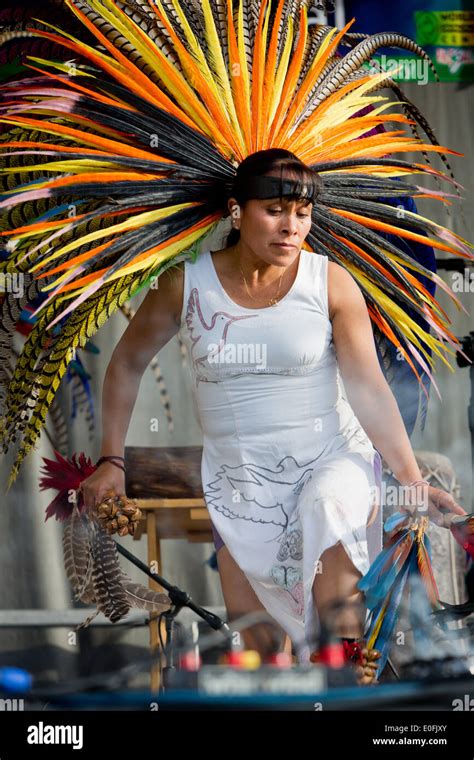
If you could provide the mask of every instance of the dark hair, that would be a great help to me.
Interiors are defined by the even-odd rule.
[[[280,168],[282,178],[289,178],[297,181],[294,194],[285,197],[297,200],[304,200],[303,186],[309,187],[314,197],[318,197],[322,188],[322,181],[317,172],[303,162],[293,153],[287,150],[278,148],[271,148],[253,153],[246,157],[238,166],[234,182],[235,186],[229,197],[235,197],[240,205],[244,206],[246,201],[239,194],[238,185],[245,187],[246,180],[259,176],[263,176]],[[227,237],[226,246],[233,246],[240,238],[240,230],[232,229]]]

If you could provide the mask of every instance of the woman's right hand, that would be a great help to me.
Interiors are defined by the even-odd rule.
[[[82,495],[84,504],[87,509],[92,509],[103,501],[105,497],[112,494],[119,495],[125,495],[125,473],[120,470],[117,466],[109,462],[103,462],[99,466],[90,476],[82,481],[79,488]]]

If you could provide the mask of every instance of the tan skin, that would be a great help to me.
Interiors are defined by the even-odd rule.
[[[375,448],[379,451],[401,485],[406,485],[421,476],[399,409],[378,362],[370,319],[363,295],[353,277],[339,264],[328,262],[328,300],[335,350],[348,401]],[[279,299],[289,291],[296,276],[300,252],[311,225],[311,204],[286,199],[250,200],[236,210],[237,200],[231,197],[227,205],[234,218],[233,225],[241,231],[238,244],[213,253],[213,262],[221,284],[235,302],[250,308],[266,307],[277,291],[282,273]],[[114,454],[123,455],[126,435],[142,375],[152,359],[179,330],[183,299],[183,264],[161,275],[158,289],[150,289],[134,317],[115,348],[104,378],[102,417],[104,421],[101,455]],[[363,598],[356,585],[361,575],[339,542],[321,556],[323,572],[317,574],[313,588],[314,604],[323,621],[333,601],[363,602]],[[229,620],[263,608],[245,576],[224,546],[218,553],[218,568]],[[82,485],[87,507],[100,503],[106,491],[125,493],[125,474],[112,464],[104,463]],[[257,624],[244,633],[245,647],[257,649],[263,656],[276,648],[273,625]],[[466,513],[447,492],[428,487],[428,514],[438,525],[444,521],[439,507],[461,515]],[[356,637],[362,636],[361,621],[350,610],[338,620],[338,635]],[[289,242],[295,247],[286,249],[275,246],[279,242]],[[247,283],[246,287],[241,274],[241,268]]]

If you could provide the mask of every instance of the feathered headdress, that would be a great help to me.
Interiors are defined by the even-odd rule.
[[[400,215],[396,200],[429,197],[446,201],[449,194],[423,186],[427,176],[455,184],[451,174],[435,170],[426,159],[434,151],[445,161],[450,150],[440,147],[425,119],[385,72],[374,73],[363,67],[380,47],[395,46],[428,57],[413,41],[392,33],[369,36],[350,33],[351,22],[342,30],[308,23],[309,0],[125,0],[63,0],[84,28],[84,41],[47,23],[29,33],[64,49],[63,61],[29,56],[30,76],[5,84],[1,98],[2,145],[6,182],[0,205],[12,223],[1,232],[8,250],[0,271],[24,276],[24,297],[14,304],[7,291],[3,311],[11,316],[0,342],[3,357],[10,351],[15,314],[40,293],[45,294],[6,391],[1,433],[4,452],[17,438],[21,441],[9,479],[10,488],[26,455],[34,447],[57,390],[78,347],[82,347],[117,308],[182,258],[199,255],[197,247],[228,212],[224,202],[230,196],[238,164],[251,153],[273,147],[288,149],[320,173],[325,188],[313,210],[307,246],[344,266],[357,279],[374,325],[400,351],[421,382],[419,370],[430,378],[433,354],[451,367],[447,357],[460,347],[448,327],[449,319],[420,277],[437,284],[461,307],[453,292],[432,272],[405,252],[404,240],[472,259],[468,243],[435,222],[407,209]],[[404,101],[399,106],[379,93],[387,85]],[[407,160],[406,154],[417,152],[424,158]]]

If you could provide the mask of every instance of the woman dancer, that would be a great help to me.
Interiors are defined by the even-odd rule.
[[[152,288],[115,351],[105,379],[102,456],[110,457],[83,486],[90,504],[108,483],[123,491],[122,449],[142,373],[154,354],[179,330],[190,351],[196,400],[204,438],[203,487],[216,532],[219,566],[229,615],[262,606],[292,639],[301,659],[307,659],[321,620],[334,599],[358,599],[355,583],[380,546],[380,516],[374,504],[382,454],[403,485],[420,478],[397,408],[376,362],[369,318],[421,380],[430,379],[435,360],[462,348],[433,294],[435,282],[459,305],[452,291],[422,262],[406,254],[406,239],[471,259],[469,245],[456,234],[415,212],[412,201],[420,196],[444,200],[444,191],[424,186],[427,176],[451,182],[446,154],[423,115],[385,72],[375,73],[364,66],[387,44],[428,58],[415,42],[395,33],[364,35],[351,33],[352,20],[341,31],[309,22],[309,0],[156,3],[67,0],[66,6],[87,31],[88,43],[56,28],[28,28],[7,35],[38,36],[64,48],[63,65],[55,58],[5,86],[2,103],[4,185],[0,208],[8,209],[1,272],[22,276],[24,294],[3,294],[0,439],[5,453],[18,440],[9,486],[35,444],[65,372],[106,319],[139,291],[161,277],[159,289]],[[234,236],[220,251],[196,251],[230,211],[234,221]],[[14,347],[14,328],[23,313],[32,325],[19,357]],[[353,621],[339,619],[339,634],[359,636]],[[446,174],[428,163],[433,153],[441,154]],[[398,105],[379,93],[387,85],[402,102]],[[410,199],[411,208],[394,209],[397,197]],[[434,494],[441,504],[457,509],[445,494]]]
[[[362,633],[351,607],[363,598],[356,585],[382,547],[380,513],[378,506],[382,454],[401,486],[413,485],[422,479],[397,404],[379,366],[368,311],[358,285],[344,268],[303,247],[311,225],[311,209],[320,189],[320,177],[289,151],[271,149],[251,154],[239,167],[232,197],[227,200],[234,225],[226,249],[201,252],[196,261],[177,266],[159,289],[150,291],[113,353],[104,382],[102,455],[123,455],[125,438],[140,379],[150,360],[179,329],[189,351],[193,376],[193,391],[203,435],[202,483],[213,526],[222,588],[230,620],[264,608],[290,637],[306,659],[336,601],[348,604],[338,617],[338,634],[344,638],[360,638]],[[87,506],[98,504],[108,488],[124,492],[124,474],[106,460],[82,485]],[[267,656],[274,645],[271,628],[259,625],[246,634],[246,643]],[[448,493],[429,487],[429,513],[435,521],[442,518],[437,506],[464,513]]]

